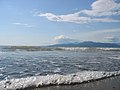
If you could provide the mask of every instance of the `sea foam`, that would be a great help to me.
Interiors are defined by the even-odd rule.
[[[120,75],[120,71],[109,72],[101,71],[82,71],[80,72],[79,72],[73,74],[63,75],[53,74],[55,75],[39,76],[35,76],[24,78],[14,79],[8,80],[4,80],[0,81],[0,90],[10,90],[23,89],[32,87],[34,88],[44,86],[55,85],[59,85],[63,84],[61,85],[77,84],[85,82],[94,81],[92,80],[97,80],[110,77],[113,76],[115,76]]]
[[[108,48],[104,47],[106,48],[102,47],[104,48],[98,47],[94,48],[96,47],[58,47],[63,50],[76,51],[83,51],[92,50],[96,50],[109,51],[120,51],[120,48]]]

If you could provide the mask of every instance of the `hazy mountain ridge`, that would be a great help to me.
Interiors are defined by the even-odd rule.
[[[86,41],[82,42],[78,42],[70,43],[58,44],[50,45],[53,47],[120,47],[120,44],[118,43],[109,43],[97,42],[89,41]]]

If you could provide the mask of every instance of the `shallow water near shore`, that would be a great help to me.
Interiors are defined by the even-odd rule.
[[[33,46],[31,49],[30,47],[26,49],[25,47],[21,49],[22,48],[14,48],[10,47],[5,48],[1,47],[0,50],[0,87],[5,89],[6,90],[7,88],[18,89],[34,86],[35,87],[47,85],[63,84],[80,83],[86,81],[107,77],[114,75],[115,76],[119,74],[120,68],[120,48],[91,48],[85,47],[87,48],[74,47],[70,47],[48,48],[43,48],[38,49],[38,47],[34,49]],[[77,80],[76,82],[77,78],[79,78],[78,81]],[[41,80],[42,77],[42,82]]]
[[[113,77],[101,80],[87,83],[72,85],[68,85],[54,86],[50,86],[38,88],[30,89],[31,88],[27,89],[23,89],[26,90],[120,90],[120,76],[115,76],[117,77]]]

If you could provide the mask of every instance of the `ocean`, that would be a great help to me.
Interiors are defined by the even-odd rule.
[[[21,48],[6,46],[5,47],[1,46],[0,49],[0,88],[1,90],[14,89],[18,89],[30,87],[37,87],[47,85],[51,85],[68,84],[81,83],[85,81],[95,80],[98,79],[112,76],[114,75],[115,76],[120,74],[120,48],[100,48],[80,47],[56,47],[58,48],[52,47],[43,47],[42,49],[38,49],[42,47],[37,47],[37,50],[35,47],[23,48]]]

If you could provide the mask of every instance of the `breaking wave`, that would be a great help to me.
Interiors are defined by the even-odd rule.
[[[74,51],[94,51],[98,50],[107,51],[120,51],[120,48],[113,48],[99,47],[41,47],[37,46],[39,47],[35,46],[8,46],[10,47],[6,46],[4,47],[0,47],[0,53],[4,52],[13,51],[13,52],[16,51],[57,51],[55,50],[60,51],[65,51],[63,50],[67,51],[65,50]]]
[[[93,50],[91,51],[97,50],[110,51],[120,51],[120,48],[104,48],[96,47],[98,48],[94,47],[58,47],[63,50],[78,51],[84,51],[88,50],[86,51],[91,50],[89,51]]]
[[[24,78],[16,79],[6,80],[0,81],[0,90],[14,90],[19,89],[32,88],[30,87],[34,88],[44,86],[55,85],[59,85],[63,84],[61,85],[73,84],[77,84],[81,83],[86,82],[97,80],[110,77],[113,76],[115,76],[120,75],[120,71],[107,72],[103,71],[82,71],[80,72],[79,72],[73,74],[63,75],[53,74],[55,75],[39,76],[35,76]]]

